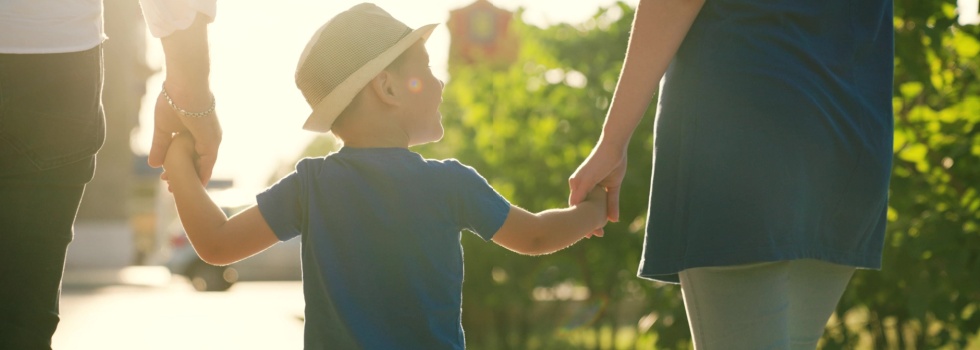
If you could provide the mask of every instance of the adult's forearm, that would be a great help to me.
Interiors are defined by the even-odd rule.
[[[202,14],[198,14],[193,23],[185,29],[175,31],[168,36],[161,38],[161,42],[164,50],[166,66],[166,78],[168,86],[178,94],[193,94],[204,93],[207,97],[206,103],[210,103],[209,86],[210,60],[207,30],[208,17]]]
[[[631,32],[626,57],[604,126],[600,142],[616,147],[625,148],[648,107],[661,79],[701,8],[706,0],[641,0],[637,7]]]

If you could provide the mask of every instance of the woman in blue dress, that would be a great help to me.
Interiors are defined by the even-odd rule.
[[[880,269],[892,151],[893,119],[891,100],[893,72],[892,2],[888,0],[830,1],[764,0],[639,0],[625,62],[598,144],[570,179],[572,204],[579,202],[592,187],[603,186],[608,192],[609,220],[618,221],[618,197],[626,166],[626,145],[660,85],[654,136],[654,162],[644,250],[638,276],[667,283],[680,283],[696,349],[814,349],[855,268]]]

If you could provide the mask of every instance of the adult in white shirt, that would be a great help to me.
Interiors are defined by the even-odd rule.
[[[58,303],[66,251],[73,234],[72,227],[85,185],[94,175],[96,153],[104,141],[104,121],[101,100],[102,80],[103,0],[0,0],[0,287],[0,349],[50,349],[51,338],[58,324]],[[140,0],[146,20],[153,35],[161,39],[166,57],[166,94],[160,93],[155,112],[155,129],[149,162],[153,166],[161,166],[173,133],[190,132],[194,136],[200,159],[198,166],[201,181],[208,182],[222,137],[209,84],[209,63],[207,25],[215,16],[215,0]]]

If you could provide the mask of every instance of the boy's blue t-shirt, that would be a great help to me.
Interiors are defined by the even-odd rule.
[[[460,240],[463,228],[476,233],[485,240],[490,240],[506,219],[510,206],[475,170],[454,160],[429,160],[404,148],[346,148],[325,157],[303,159],[296,165],[296,170],[256,197],[260,212],[281,241],[301,235],[304,288],[306,304],[305,349],[396,349],[463,349],[465,345],[461,321],[461,296],[463,277],[463,253]]]

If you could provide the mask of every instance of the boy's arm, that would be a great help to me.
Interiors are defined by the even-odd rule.
[[[165,175],[175,199],[178,214],[189,239],[198,255],[206,262],[216,265],[227,265],[248,257],[264,250],[279,241],[261,214],[257,206],[252,206],[229,219],[219,207],[211,200],[197,175],[192,157],[194,146],[192,139],[187,135],[178,135],[173,141],[167,155],[165,163]]]
[[[596,188],[591,192],[586,200],[576,205],[562,209],[551,209],[535,214],[516,206],[511,206],[507,219],[492,239],[495,243],[516,252],[531,255],[549,254],[567,247],[582,239],[589,233],[602,227],[606,222],[605,192],[600,188]]]

